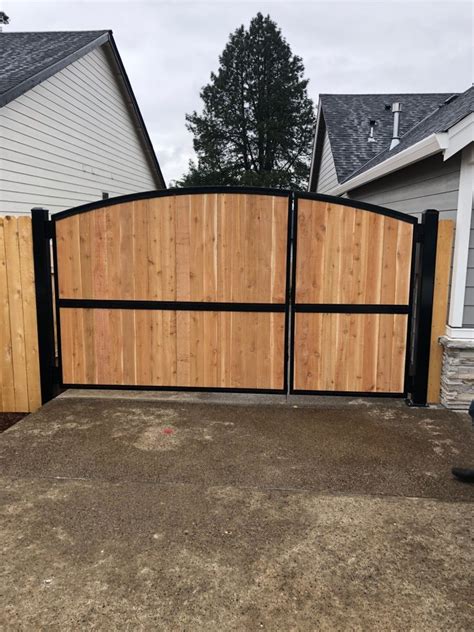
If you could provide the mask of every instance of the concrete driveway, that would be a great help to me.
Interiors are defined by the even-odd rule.
[[[452,479],[449,467],[473,461],[469,417],[442,410],[410,409],[401,402],[344,400],[285,404],[278,400],[255,406],[251,398],[233,398],[233,405],[207,397],[85,398],[73,392],[54,401],[0,435],[3,506],[1,542],[3,552],[0,615],[0,628],[11,630],[472,630],[472,555],[470,546],[473,488]]]

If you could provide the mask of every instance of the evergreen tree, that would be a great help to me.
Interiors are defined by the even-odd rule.
[[[259,12],[246,31],[243,25],[232,34],[219,60],[220,64],[217,73],[211,73],[211,81],[200,92],[204,105],[201,115],[196,112],[186,115],[187,127],[194,136],[193,145],[198,158],[197,164],[190,160],[188,173],[178,182],[178,186],[205,185],[242,185],[296,188],[303,188],[308,180],[314,117],[313,104],[307,93],[308,80],[303,78],[304,68],[301,58],[293,54],[276,23]]]

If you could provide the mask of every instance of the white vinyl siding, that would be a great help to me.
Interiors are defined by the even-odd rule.
[[[334,188],[338,185],[338,181],[333,157],[327,130],[325,133],[321,157],[320,168],[318,177],[317,190],[318,193],[326,194],[330,194]]]
[[[459,154],[444,162],[441,153],[386,176],[352,191],[348,194],[351,198],[383,206],[418,216],[424,209],[435,209],[440,211],[440,219],[456,219],[461,158]],[[471,224],[469,257],[463,323],[463,327],[474,327],[474,223]]]
[[[29,213],[33,206],[42,206],[54,212],[101,199],[103,191],[113,196],[157,188],[158,183],[132,115],[102,46],[83,57],[0,109],[0,214]]]

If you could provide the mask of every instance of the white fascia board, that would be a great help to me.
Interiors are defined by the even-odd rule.
[[[474,111],[457,123],[444,134],[447,138],[447,144],[444,153],[444,160],[447,160],[468,145],[474,142]]]
[[[335,195],[340,195],[400,169],[437,153],[443,150],[445,142],[444,134],[433,134],[387,159],[337,187],[331,193]]]

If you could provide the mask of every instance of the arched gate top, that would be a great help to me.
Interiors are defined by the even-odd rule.
[[[272,196],[292,198],[295,202],[299,199],[306,199],[340,205],[391,217],[397,220],[417,225],[418,221],[416,217],[391,209],[352,199],[321,194],[294,191],[287,189],[229,186],[200,186],[202,187],[176,188],[147,191],[109,198],[71,208],[54,214],[51,219],[57,221],[70,216],[116,205],[142,200],[183,195],[222,194],[239,194]]]

